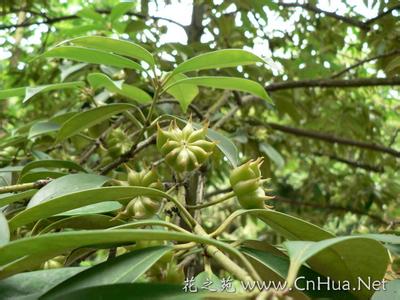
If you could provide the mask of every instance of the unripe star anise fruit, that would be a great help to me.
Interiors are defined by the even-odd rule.
[[[208,124],[205,124],[202,128],[195,130],[190,120],[182,130],[177,125],[175,121],[172,121],[168,129],[169,130],[164,130],[158,126],[157,137],[157,147],[159,151],[165,158],[165,162],[177,172],[180,173],[193,171],[202,165],[212,153],[215,147],[215,142],[210,142],[205,139],[207,134]]]
[[[264,201],[270,199],[274,197],[267,196],[263,187],[263,185],[268,179],[262,179],[260,168],[263,161],[261,157],[256,160],[251,160],[240,166],[234,169],[231,173],[230,178],[230,182],[234,192],[241,206],[246,209],[266,208]]]
[[[149,218],[153,216],[157,213],[161,206],[161,198],[155,197],[139,196],[132,199],[126,206],[115,218],[131,218],[140,219]],[[127,182],[129,186],[136,186],[152,188],[160,190],[163,190],[163,186],[154,167],[150,171],[144,170],[137,172],[127,167],[128,169],[128,178]]]

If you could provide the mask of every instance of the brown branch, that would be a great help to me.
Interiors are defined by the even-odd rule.
[[[380,173],[384,172],[384,168],[381,166],[377,166],[371,165],[357,161],[350,160],[333,155],[328,154],[324,154],[320,152],[313,152],[313,155],[320,156],[325,156],[332,160],[334,160],[348,165],[355,168],[359,168],[374,172]]]
[[[52,181],[52,179],[41,179],[43,180],[38,180],[34,182],[21,184],[6,186],[4,186],[0,187],[0,194],[16,192],[20,192],[25,191],[32,189],[39,189],[46,185]]]
[[[315,6],[313,6],[307,3],[303,4],[299,3],[289,3],[281,2],[281,0],[278,4],[284,7],[300,7],[308,11],[310,11],[316,13],[321,13],[333,18],[339,20],[343,22],[359,28],[363,30],[369,30],[369,26],[362,21],[353,18],[340,15],[336,14],[337,13],[325,11]]]
[[[336,144],[346,145],[374,151],[379,152],[386,153],[395,157],[400,157],[400,152],[392,148],[373,143],[370,143],[339,137],[331,134],[314,131],[291,127],[274,123],[264,123],[261,121],[254,119],[248,119],[249,124],[261,126],[266,126],[279,131],[303,137],[307,137],[312,139],[321,140],[329,143]]]
[[[398,49],[387,53],[368,58],[360,61],[338,72],[331,76],[331,78],[335,78],[339,77],[344,74],[353,69],[356,68],[365,63],[375,60],[388,57],[395,55],[400,54],[400,49]]]
[[[339,15],[333,12],[325,11],[319,8],[308,3],[286,3],[279,0],[278,4],[284,7],[289,7],[287,8],[295,7],[299,7],[312,12],[319,14],[325,14],[325,15],[348,24],[359,28],[365,31],[369,31],[371,29],[371,25],[378,20],[390,14],[395,10],[400,9],[400,5],[395,5],[384,12],[377,15],[377,16],[367,20],[363,21],[350,17]]]
[[[106,174],[117,167],[133,158],[136,154],[150,145],[155,143],[156,139],[156,135],[152,135],[147,139],[137,144],[132,146],[131,149],[121,155],[119,158],[102,168],[100,172],[101,176]]]
[[[32,25],[39,25],[44,24],[51,25],[63,21],[77,19],[81,18],[75,14],[74,15],[70,15],[55,17],[42,16],[44,19],[40,21],[26,22],[21,23],[17,24],[3,25],[0,26],[0,30],[13,29],[15,28],[28,27]],[[174,20],[162,17],[152,16],[148,16],[138,13],[131,12],[127,12],[126,15],[136,17],[140,19],[151,19],[156,21],[160,21],[160,20],[169,22],[179,26],[185,29],[186,27],[182,24]],[[103,14],[110,14],[112,10],[104,9],[97,9],[96,12]]]
[[[346,88],[355,87],[378,86],[391,86],[400,85],[400,78],[359,78],[355,79],[349,79],[345,80],[341,79],[318,79],[300,80],[281,82],[273,83],[265,87],[266,91],[271,92],[288,89],[303,88],[313,88],[318,87],[323,88]]]
[[[289,203],[287,204],[296,205],[310,207],[319,209],[332,210],[347,212],[350,212],[357,215],[364,215],[378,222],[379,223],[387,225],[391,223],[381,218],[380,216],[366,212],[362,210],[354,208],[341,206],[337,205],[327,205],[315,203],[300,201],[286,198],[278,195],[274,195],[274,199],[278,202]]]

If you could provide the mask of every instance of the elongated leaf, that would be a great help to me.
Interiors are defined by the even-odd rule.
[[[119,68],[125,68],[137,70],[143,70],[143,68],[137,63],[124,57],[110,53],[100,50],[81,47],[69,46],[61,46],[52,49],[43,54],[42,56],[45,57],[59,58],[68,59],[81,62],[96,64],[100,64],[112,66]]]
[[[202,293],[185,293],[182,289],[182,285],[177,285],[153,283],[140,283],[128,284],[116,284],[111,286],[107,285],[87,288],[75,291],[61,296],[56,300],[85,299],[107,299],[130,300],[141,300],[145,299],[162,300],[198,300],[208,298]]]
[[[29,139],[42,135],[54,132],[59,130],[60,126],[60,125],[54,122],[48,121],[44,121],[42,122],[38,122],[31,126],[29,133],[28,138]]]
[[[61,282],[78,273],[86,269],[83,267],[72,267],[68,268],[51,269],[29,272],[18,274],[6,279],[0,281],[0,286],[1,296],[3,299],[18,300],[16,299],[25,300],[36,300],[44,293]]]
[[[51,178],[54,179],[67,175],[69,173],[54,171],[48,171],[44,169],[42,170],[44,171],[34,171],[26,173],[26,174],[19,178],[19,183],[25,183],[34,182],[41,179]]]
[[[27,265],[37,264],[60,254],[77,248],[88,247],[109,247],[132,243],[141,240],[169,240],[187,242],[192,241],[200,243],[213,245],[228,252],[236,254],[238,251],[217,240],[203,236],[192,234],[160,230],[121,229],[117,232],[114,230],[84,230],[72,232],[51,233],[22,239],[10,242],[0,248],[0,267],[0,279],[12,275],[16,272],[27,269]],[[21,263],[22,256],[24,258]]]
[[[119,202],[115,201],[104,201],[106,202],[97,203],[90,205],[82,207],[81,207],[58,214],[58,216],[74,216],[79,215],[96,214],[113,212],[119,210],[122,206]]]
[[[97,107],[77,114],[72,117],[65,122],[61,127],[57,135],[57,141],[59,142],[64,140],[80,132],[85,129],[89,128],[103,121],[108,119],[112,116],[128,110],[133,108],[133,106],[129,104],[109,104],[109,105]]]
[[[79,171],[86,172],[84,168],[77,164],[71,161],[61,160],[40,160],[38,161],[33,161],[25,165],[21,172],[21,176],[25,175],[28,172],[36,168],[61,168]]]
[[[72,174],[54,180],[38,191],[32,198],[27,207],[28,209],[58,197],[68,194],[88,189],[99,187],[105,184],[110,178],[93,174]]]
[[[276,165],[279,168],[283,168],[285,163],[285,162],[283,158],[279,152],[273,147],[269,144],[265,143],[261,143],[259,146],[260,150],[266,154]]]
[[[267,282],[276,281],[277,285],[279,281],[283,286],[288,274],[290,261],[288,257],[284,255],[278,255],[269,251],[263,251],[256,249],[246,247],[241,249],[242,252],[248,256],[262,278]],[[328,279],[322,275],[315,272],[311,269],[305,266],[302,266],[299,271],[297,278],[295,287],[313,299],[335,299],[339,300],[344,299],[350,300],[356,298],[346,291],[336,291],[328,289],[326,285],[322,285],[317,289],[310,289],[306,286],[313,287],[313,285],[306,282],[313,282],[316,287],[318,282],[324,282]],[[296,299],[301,299],[305,297],[298,294],[299,292],[295,292],[292,296]]]
[[[258,83],[254,81],[246,79],[234,77],[208,76],[204,76],[200,77],[194,77],[180,80],[172,84],[166,88],[167,91],[172,87],[189,84],[190,85],[196,85],[214,88],[234,90],[245,92],[252,94],[261,98],[267,101],[272,104],[274,104],[263,87]]]
[[[95,88],[104,87],[111,92],[119,94],[124,96],[130,99],[137,101],[141,103],[148,103],[152,101],[152,97],[147,93],[141,89],[137,87],[131,85],[125,84],[121,81],[115,81],[111,80],[108,76],[102,73],[92,73],[88,75],[88,80],[91,86]]]
[[[171,250],[171,247],[163,246],[159,246],[157,247],[145,248],[128,253],[102,263],[83,271],[61,283],[43,295],[41,299],[56,299],[64,294],[81,289],[101,285],[112,285],[116,283],[133,283],[164,255]]]
[[[258,62],[265,63],[263,59],[252,53],[244,50],[238,49],[225,49],[199,55],[188,60],[180,64],[173,72],[173,74],[182,73],[193,71],[208,69],[214,69],[219,68],[232,67],[242,65],[254,64]]]
[[[92,8],[88,7],[84,7],[79,11],[77,13],[78,16],[82,18],[86,18],[95,21],[100,22],[104,22],[104,21],[103,17]]]
[[[351,287],[350,292],[354,294],[358,299],[369,299],[374,292],[364,286],[360,286],[360,279],[366,282],[378,280],[382,280],[386,271],[389,260],[388,252],[382,244],[372,239],[348,236],[329,239],[318,242],[294,241],[288,241],[283,244],[287,248],[290,259],[290,266],[288,274],[288,278],[294,279],[297,275],[299,268],[307,261],[312,268],[318,272],[333,279],[341,282],[348,281]],[[292,280],[288,279],[289,283]]]
[[[56,221],[53,222],[41,230],[39,234],[43,234],[49,232],[53,230],[69,228],[67,229],[103,229],[111,227],[118,226],[124,224],[124,222],[120,220],[112,220],[111,216],[102,215],[98,214],[93,214],[87,215],[79,215],[73,216]]]
[[[152,54],[141,46],[132,42],[125,40],[114,39],[112,38],[100,36],[88,36],[84,37],[81,37],[74,39],[68,41],[72,43],[81,46],[101,50],[107,52],[113,52],[117,54],[126,56],[147,62],[150,66],[154,66],[155,62]]]
[[[112,8],[110,15],[110,18],[111,22],[112,22],[120,18],[121,17],[127,12],[134,7],[134,3],[132,2],[120,2]]]
[[[400,280],[396,279],[385,283],[384,290],[383,288],[379,291],[378,291],[372,296],[371,300],[395,300],[400,299]]]
[[[2,207],[11,203],[12,203],[24,200],[29,199],[38,191],[34,189],[33,189],[31,190],[30,190],[22,192],[15,194],[10,193],[8,194],[1,194],[0,197],[0,207]]]
[[[7,244],[10,240],[10,233],[7,220],[1,211],[0,209],[0,247],[5,244]]]
[[[63,81],[67,78],[72,74],[80,70],[81,70],[89,64],[85,63],[77,63],[79,64],[69,65],[62,65],[59,67],[61,71],[61,81]]]
[[[60,83],[55,84],[39,86],[35,87],[27,87],[25,92],[25,96],[23,100],[24,104],[26,102],[34,96],[40,93],[47,92],[55,90],[66,89],[76,88],[85,86],[85,83],[82,81],[76,81],[72,82]]]
[[[68,89],[82,87],[86,84],[82,81],[75,81],[73,82],[61,83],[45,85],[34,87],[24,87],[4,90],[0,91],[0,99],[6,99],[12,97],[20,97],[24,96],[23,102],[27,101],[38,93],[47,92],[55,90]]]
[[[187,109],[189,105],[197,95],[198,95],[199,91],[196,85],[192,84],[185,84],[181,85],[179,84],[177,85],[171,86],[167,91],[167,93],[171,95],[178,100],[183,111],[186,112]],[[175,74],[168,82],[172,85],[176,82],[187,79],[188,77],[183,74]]]
[[[109,187],[88,189],[75,192],[70,191],[69,193],[65,194],[67,192],[65,183],[72,182],[65,179],[69,176],[79,176],[77,175],[68,175],[55,180],[46,186],[45,188],[57,181],[63,180],[61,187],[63,190],[63,194],[59,196],[54,196],[54,188],[56,188],[61,185],[56,183],[49,188],[53,193],[51,193],[50,198],[47,191],[42,194],[42,189],[34,196],[29,204],[27,209],[14,216],[9,222],[10,229],[14,229],[18,227],[40,219],[52,216],[77,208],[83,207],[89,205],[106,201],[115,201],[126,202],[137,196],[162,197],[168,198],[168,195],[156,189],[140,187]],[[98,182],[101,183],[101,178]],[[74,188],[72,184],[71,189]],[[79,174],[81,177],[83,174]],[[90,174],[84,174],[87,176]],[[82,188],[82,182],[80,186]]]
[[[0,90],[0,100],[9,98],[14,97],[21,97],[25,95],[26,88],[25,87],[21,87],[19,88],[14,88],[10,89]]]

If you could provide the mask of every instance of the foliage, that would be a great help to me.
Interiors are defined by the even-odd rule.
[[[396,292],[400,241],[397,230],[400,183],[395,175],[399,165],[399,89],[399,5],[394,1],[365,1],[354,7],[347,1],[341,1],[343,13],[324,12],[318,1],[299,3],[263,1],[194,1],[191,23],[187,26],[152,13],[156,5],[168,5],[169,1],[54,1],[7,2],[1,6],[0,40],[3,45],[0,55],[10,59],[0,62],[0,201],[0,289],[7,299],[88,299],[99,297],[124,299],[163,298],[201,299],[214,296],[231,299],[230,288],[248,299],[393,299]],[[307,289],[308,284],[322,279],[338,283],[348,282],[351,287],[339,289]],[[256,282],[287,283],[284,288],[247,291],[243,284]],[[187,43],[166,43],[162,40],[174,26],[187,35]],[[358,283],[378,281],[391,280],[385,292]],[[378,15],[364,20],[358,12],[360,5]],[[182,292],[183,283],[186,289],[198,288],[199,293]],[[204,289],[209,278],[215,282],[208,291]],[[172,1],[177,8],[184,3]]]

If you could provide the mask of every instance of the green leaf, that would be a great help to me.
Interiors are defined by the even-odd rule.
[[[171,247],[165,246],[158,246],[137,250],[117,257],[94,266],[88,269],[83,271],[61,283],[43,295],[41,299],[57,299],[63,295],[80,289],[102,285],[113,285],[117,283],[133,283],[164,255],[170,251],[171,251]]]
[[[120,2],[112,8],[110,16],[111,23],[112,22],[118,19],[124,15],[131,9],[134,7],[134,3],[132,2]]]
[[[71,293],[63,295],[56,300],[85,299],[107,299],[130,300],[141,300],[146,299],[151,300],[196,300],[205,299],[207,298],[200,293],[185,293],[182,289],[182,285],[177,285],[154,283],[138,283],[130,284],[124,283],[126,284],[120,284],[91,287],[75,291]]]
[[[115,220],[110,216],[98,214],[86,214],[84,215],[77,215],[61,219],[62,220],[55,221],[51,223],[47,226],[40,230],[39,234],[47,233],[53,230],[62,229],[103,229],[121,225],[125,222],[117,219]]]
[[[152,97],[147,93],[141,89],[137,87],[123,83],[123,81],[115,81],[111,80],[108,76],[102,73],[92,73],[88,75],[88,80],[91,86],[94,88],[104,87],[111,92],[119,94],[124,96],[128,98],[139,102],[140,103],[149,103],[152,101]]]
[[[364,282],[382,280],[385,274],[389,261],[388,253],[382,244],[372,239],[367,238],[347,236],[329,239],[318,242],[298,241],[287,241],[283,244],[287,250],[290,258],[290,266],[288,274],[288,282],[292,282],[296,277],[301,265],[307,262],[314,270],[339,282],[350,281],[351,291],[358,299],[369,299],[372,295],[373,291],[365,287],[359,285],[360,279]]]
[[[105,184],[110,178],[93,174],[72,174],[65,176],[61,177],[54,180],[41,189],[32,197],[31,201],[27,204],[27,209],[29,209],[61,196],[72,193],[88,189],[99,187]]]
[[[85,83],[82,81],[73,81],[75,82],[70,82],[53,84],[34,87],[27,87],[25,92],[25,96],[23,100],[23,103],[27,102],[30,99],[34,96],[40,93],[56,90],[63,89],[68,89],[80,87],[84,87]]]
[[[12,203],[24,200],[29,199],[38,191],[34,189],[33,189],[31,190],[30,190],[15,194],[10,193],[6,194],[1,194],[0,197],[0,207],[2,207],[11,203]]]
[[[40,219],[50,217],[76,208],[80,208],[89,205],[106,201],[115,201],[126,202],[137,196],[162,197],[168,198],[168,195],[156,189],[140,187],[109,187],[88,189],[92,184],[85,183],[85,178],[74,177],[74,180],[69,180],[68,177],[73,176],[90,176],[90,174],[79,174],[77,175],[70,175],[59,178],[49,184],[39,191],[31,200],[26,209],[15,216],[9,222],[10,228],[13,229]],[[77,179],[83,182],[77,183],[79,186],[74,186],[73,182]],[[98,181],[98,185],[104,183],[99,175]],[[62,195],[55,195],[56,192],[59,192],[58,188],[61,188]],[[43,189],[50,186],[50,188],[42,193]],[[63,181],[61,185],[55,181]],[[49,194],[48,190],[52,191]],[[68,191],[68,186],[70,190]]]
[[[396,300],[400,299],[400,280],[396,279],[388,282],[386,282],[384,290],[377,291],[372,297],[371,300]]]
[[[91,127],[106,120],[115,115],[136,107],[130,104],[110,104],[108,105],[102,106],[87,110],[79,113],[75,115],[66,121],[61,127],[58,133],[56,142],[62,141],[72,136],[77,134],[83,130]]]
[[[0,211],[0,247],[5,244],[7,244],[10,240],[10,233],[7,220],[3,214],[1,210]]]
[[[10,89],[0,90],[0,100],[5,99],[12,97],[21,97],[25,95],[26,88],[25,87],[21,87],[19,88],[14,88]]]
[[[100,22],[104,22],[104,21],[103,17],[92,8],[88,7],[84,7],[86,8],[82,8],[79,12],[78,10],[77,15],[78,16],[82,18],[90,19],[94,21]]]
[[[195,77],[179,80],[165,88],[167,92],[171,87],[190,84],[191,85],[196,85],[214,88],[223,89],[235,90],[249,93],[259,97],[273,104],[272,100],[270,98],[262,85],[254,81],[246,79],[234,77],[210,76],[202,76],[200,77]]]
[[[262,278],[267,282],[274,281],[277,285],[279,281],[283,286],[288,274],[290,261],[288,257],[282,254],[278,254],[267,250],[260,251],[262,250],[246,247],[240,249],[244,254],[250,258],[250,261],[254,266]],[[317,287],[318,280],[324,282],[328,279],[327,278],[315,272],[311,269],[303,265],[299,270],[295,287],[302,291],[312,299],[335,299],[339,300],[344,299],[351,300],[356,298],[346,291],[336,291],[328,289],[325,285],[321,285],[319,289],[307,289],[307,282],[314,282]],[[293,294],[291,295],[294,299],[301,298],[300,291],[293,291]],[[312,283],[308,285],[312,288]]]
[[[53,132],[58,131],[60,127],[60,125],[54,122],[50,121],[45,121],[41,122],[38,122],[32,125],[29,132],[28,137],[28,139],[31,139],[35,137]]]
[[[20,97],[24,96],[23,102],[27,102],[31,98],[39,93],[47,92],[55,90],[66,89],[81,87],[85,86],[85,83],[82,81],[72,81],[74,82],[61,83],[45,85],[34,87],[23,87],[11,89],[4,90],[0,91],[0,99],[6,99],[12,97]]]
[[[178,100],[183,111],[186,112],[187,109],[189,105],[198,94],[200,92],[195,84],[172,85],[176,82],[187,79],[188,77],[183,74],[177,74],[171,77],[169,81],[170,82],[172,86],[167,90],[167,93],[171,95]]]
[[[77,63],[79,64],[69,65],[62,65],[59,67],[61,71],[60,79],[63,81],[67,78],[72,74],[82,69],[88,65],[87,63]]]
[[[276,165],[279,168],[283,168],[285,163],[284,159],[283,158],[279,152],[273,147],[269,144],[265,143],[261,143],[259,146],[260,150],[261,151],[265,153]]]
[[[26,164],[22,170],[20,175],[21,177],[30,171],[37,168],[60,168],[79,171],[86,172],[84,168],[77,164],[71,161],[61,160],[40,160],[38,161],[33,161]]]
[[[72,267],[68,268],[51,269],[29,272],[18,274],[0,281],[1,297],[5,297],[2,299],[18,300],[37,300],[42,294],[58,284],[81,271],[86,269],[83,267]]]
[[[258,63],[265,63],[263,59],[252,53],[244,50],[238,49],[225,49],[223,50],[219,50],[199,55],[188,60],[184,62],[177,66],[173,72],[173,74],[182,73],[207,69],[213,69],[229,67],[233,67],[241,65],[245,65]]]
[[[86,48],[82,47],[70,46],[61,46],[52,49],[44,53],[42,56],[45,57],[68,59],[76,61],[94,64],[100,64],[107,65],[119,68],[125,68],[137,70],[142,71],[143,69],[139,64],[127,58],[117,55],[100,50]]]
[[[112,52],[116,54],[125,56],[140,60],[147,62],[151,66],[155,65],[154,57],[151,53],[141,46],[132,42],[126,40],[122,40],[99,36],[88,36],[84,37],[81,37],[67,41],[74,44],[88,48],[91,48],[104,51],[105,52]]]
[[[34,171],[26,173],[24,176],[20,177],[18,182],[21,183],[27,183],[36,181],[42,179],[50,178],[54,179],[67,175],[68,173],[61,172],[55,171],[49,171],[44,169],[40,169],[44,171]]]
[[[90,205],[82,207],[77,208],[69,211],[58,214],[58,216],[72,216],[79,215],[96,214],[113,212],[118,210],[121,209],[122,205],[118,202],[114,201],[104,201],[106,202],[97,203]]]
[[[0,279],[11,275],[26,269],[30,266],[36,265],[53,257],[77,248],[89,247],[110,247],[131,244],[139,240],[147,241],[158,240],[164,240],[188,242],[194,241],[203,244],[210,244],[228,252],[235,254],[239,253],[237,250],[217,240],[202,236],[189,233],[185,233],[162,230],[120,229],[117,231],[107,229],[105,230],[86,230],[46,234],[12,241],[0,248],[0,275]]]

